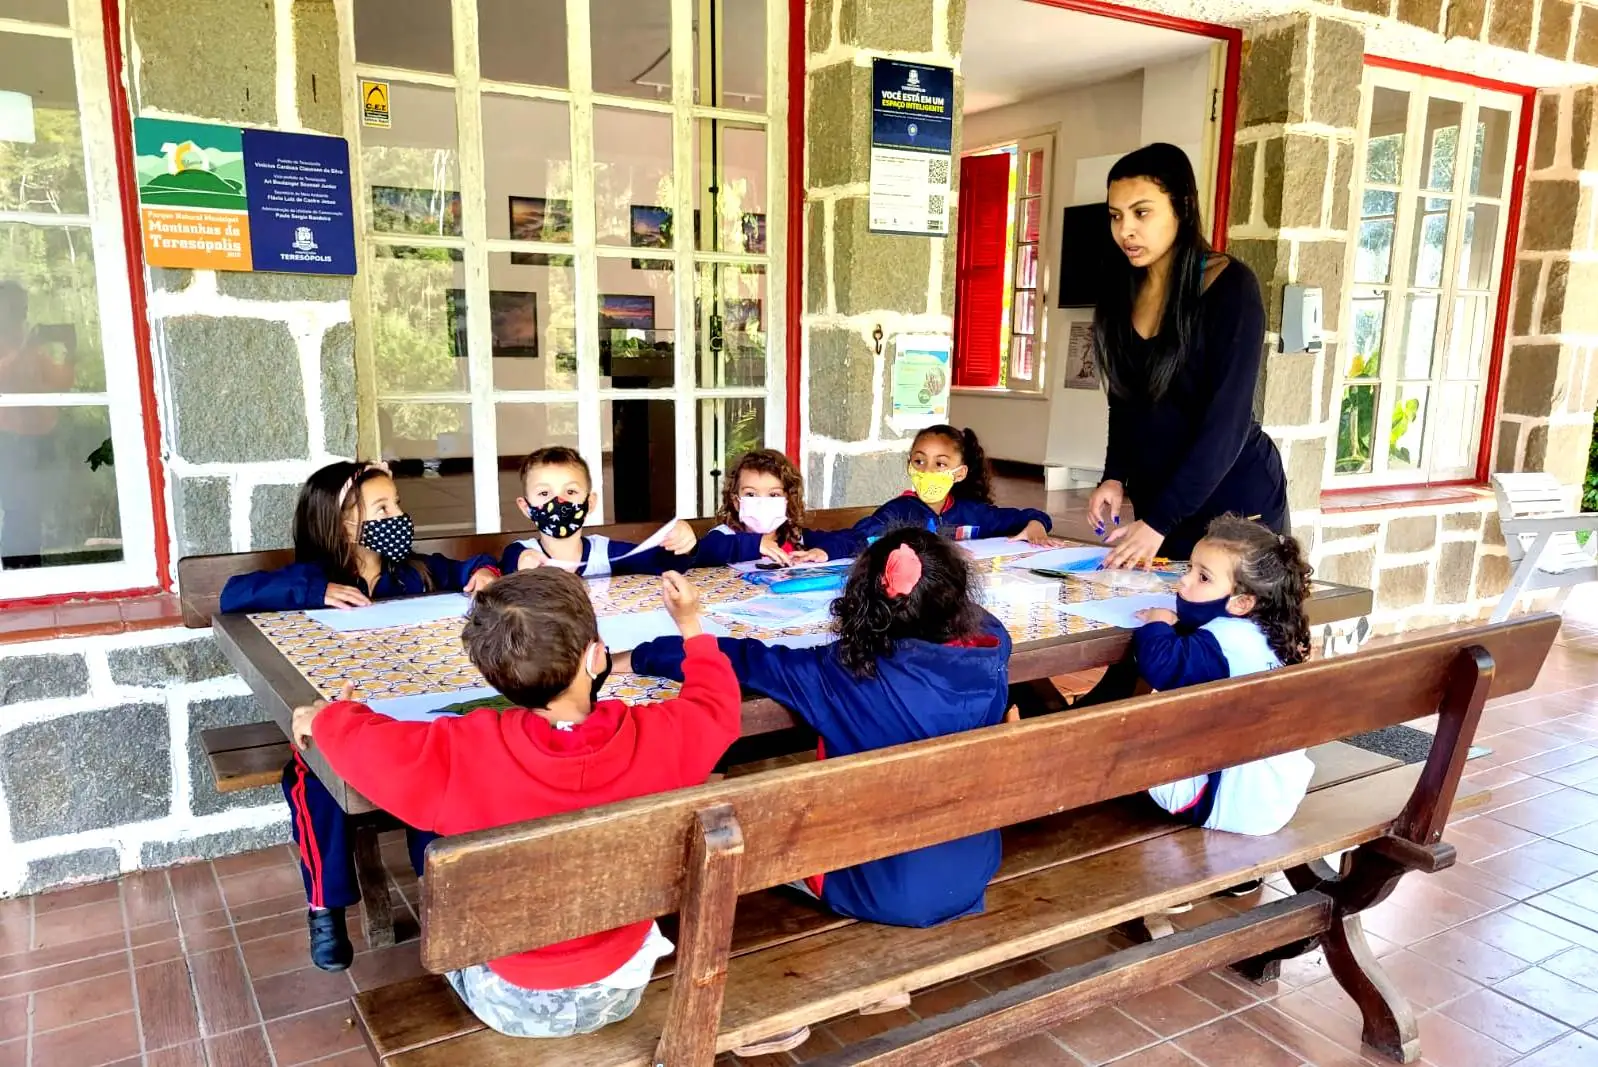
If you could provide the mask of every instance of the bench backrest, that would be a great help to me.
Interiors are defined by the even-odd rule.
[[[1555,476],[1545,473],[1500,473],[1492,476],[1491,481],[1494,488],[1501,522],[1509,522],[1515,519],[1570,515],[1574,513],[1571,498],[1572,490],[1561,484]],[[1573,531],[1553,534],[1538,560],[1539,570],[1560,571],[1592,566],[1593,556],[1580,545]],[[1512,566],[1517,566],[1536,541],[1536,534],[1510,534],[1505,537],[1506,551]]]
[[[185,627],[208,627],[217,611],[222,587],[231,576],[281,568],[294,561],[292,548],[263,551],[186,557],[178,563],[178,583]],[[421,554],[441,553],[453,559],[466,559],[483,553],[498,558],[509,543],[530,535],[530,530],[417,540],[414,551]],[[870,506],[819,510],[809,514],[809,528],[824,530],[846,529],[876,510]],[[603,535],[620,541],[641,542],[660,527],[658,522],[609,524],[587,528],[584,533]],[[718,524],[715,518],[698,518],[689,521],[700,537]]]
[[[1539,615],[1257,675],[771,772],[440,840],[429,848],[423,888],[422,961],[435,973],[680,910],[690,847],[710,809],[729,808],[743,834],[736,886],[744,893],[1136,792],[1159,784],[1442,712],[1438,737],[1423,778],[1436,805],[1407,813],[1413,833],[1436,840],[1453,798],[1482,699],[1530,688],[1559,628],[1557,616]]]

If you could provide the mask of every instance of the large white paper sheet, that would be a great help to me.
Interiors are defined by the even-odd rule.
[[[653,533],[644,541],[628,552],[612,561],[623,559],[649,551],[660,546],[680,520],[674,518],[663,525]]]
[[[641,612],[634,612],[602,617],[597,620],[601,639],[613,653],[632,650],[644,642],[662,637],[678,636],[680,631],[668,612],[664,608]],[[704,633],[719,637],[729,635],[725,628],[709,619],[702,619]]]
[[[429,596],[382,601],[366,607],[347,609],[325,609],[306,612],[307,617],[335,631],[350,632],[400,626],[415,625],[454,617],[463,619],[469,608],[469,598],[459,592]]]
[[[853,557],[842,559],[830,559],[825,561],[796,563],[786,568],[762,567],[762,562],[770,562],[765,560],[754,560],[730,564],[731,569],[741,574],[754,573],[769,573],[773,574],[819,568],[838,567],[853,564]]]
[[[1007,566],[1019,568],[1065,571],[1083,571],[1097,568],[1108,555],[1110,550],[1102,547],[1085,546],[1053,549],[1032,554],[1011,562]]]
[[[708,612],[736,621],[767,629],[780,629],[823,624],[830,619],[829,608],[834,595],[830,592],[822,594],[773,594],[707,607]]]
[[[1065,613],[1123,628],[1134,629],[1144,624],[1136,616],[1137,612],[1147,609],[1160,608],[1175,611],[1177,598],[1171,594],[1148,594],[1146,595],[1119,597],[1114,599],[1062,605],[1061,610]]]
[[[485,702],[498,699],[501,695],[491,687],[484,686],[477,688],[447,692],[410,695],[377,700],[368,704],[372,711],[400,721],[428,722],[441,716],[439,709],[467,702],[480,700]]]
[[[1027,556],[1052,550],[1046,545],[1036,545],[1023,541],[1017,541],[1003,537],[996,537],[959,541],[955,544],[976,560],[986,560],[1004,557]]]

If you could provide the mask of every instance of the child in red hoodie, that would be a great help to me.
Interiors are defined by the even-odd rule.
[[[596,700],[611,664],[582,578],[553,567],[510,574],[478,594],[463,630],[465,650],[490,684],[520,706],[508,710],[482,709],[425,723],[395,721],[350,700],[350,685],[339,702],[296,709],[294,731],[297,744],[313,741],[352,787],[409,825],[448,835],[484,829],[701,783],[740,732],[741,694],[731,663],[701,626],[698,591],[678,573],[662,576],[663,598],[686,643],[681,696],[652,706]],[[673,950],[652,921],[646,921],[450,972],[447,977],[467,1005],[487,1026],[513,1037],[556,1037],[590,1033],[635,1011],[657,959]]]

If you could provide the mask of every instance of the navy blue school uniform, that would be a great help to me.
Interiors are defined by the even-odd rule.
[[[629,574],[658,575],[668,570],[684,570],[693,564],[693,554],[678,555],[658,547],[627,558],[621,558],[636,548],[636,544],[611,539],[602,535],[586,535],[582,537],[583,548],[581,562],[574,572],[587,579]],[[548,558],[536,536],[513,542],[506,548],[499,569],[506,574],[514,573],[524,552],[530,551]]]
[[[913,639],[900,640],[890,655],[878,660],[874,676],[859,677],[842,664],[833,645],[800,649],[766,645],[754,639],[718,639],[741,683],[790,707],[821,736],[824,756],[842,756],[999,724],[1006,712],[1010,639],[1000,621],[986,614],[978,637],[944,646]],[[819,898],[834,912],[859,919],[908,927],[928,927],[983,910],[986,886],[998,870],[1001,856],[1000,833],[994,830],[824,874]],[[635,672],[677,679],[682,678],[683,639],[662,637],[636,647],[631,660]]]
[[[361,900],[354,862],[354,838],[351,820],[297,753],[284,769],[281,786],[291,810],[291,829],[297,849],[307,901],[314,908],[348,908]],[[225,583],[219,607],[223,613],[278,611],[323,608],[328,582],[353,585],[374,600],[427,593],[422,576],[410,564],[386,565],[374,588],[368,588],[363,580],[330,574],[321,563],[295,563],[280,570],[233,576]],[[437,554],[417,558],[433,578],[433,592],[459,592],[478,569],[498,569],[491,556],[477,556],[465,561],[457,561]],[[426,845],[438,835],[407,827],[407,843],[413,868],[420,877]]]
[[[871,539],[880,537],[891,529],[904,526],[921,527],[955,540],[1013,536],[1021,532],[1029,522],[1036,521],[1047,530],[1052,529],[1052,520],[1045,512],[1035,509],[1004,508],[980,501],[947,497],[936,512],[911,491],[880,506],[872,515],[857,523],[852,529],[857,546],[863,546]]]
[[[692,563],[692,567],[714,567],[762,559],[761,546],[762,534],[739,531],[723,523],[698,540]],[[783,534],[782,547],[789,552],[819,548],[825,551],[829,560],[852,558],[856,552],[856,538],[848,531],[799,530]]]

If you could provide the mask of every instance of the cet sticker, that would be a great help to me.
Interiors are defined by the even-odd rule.
[[[391,128],[390,103],[390,88],[388,82],[361,80],[361,87],[363,106],[363,124],[368,127],[379,128]]]

